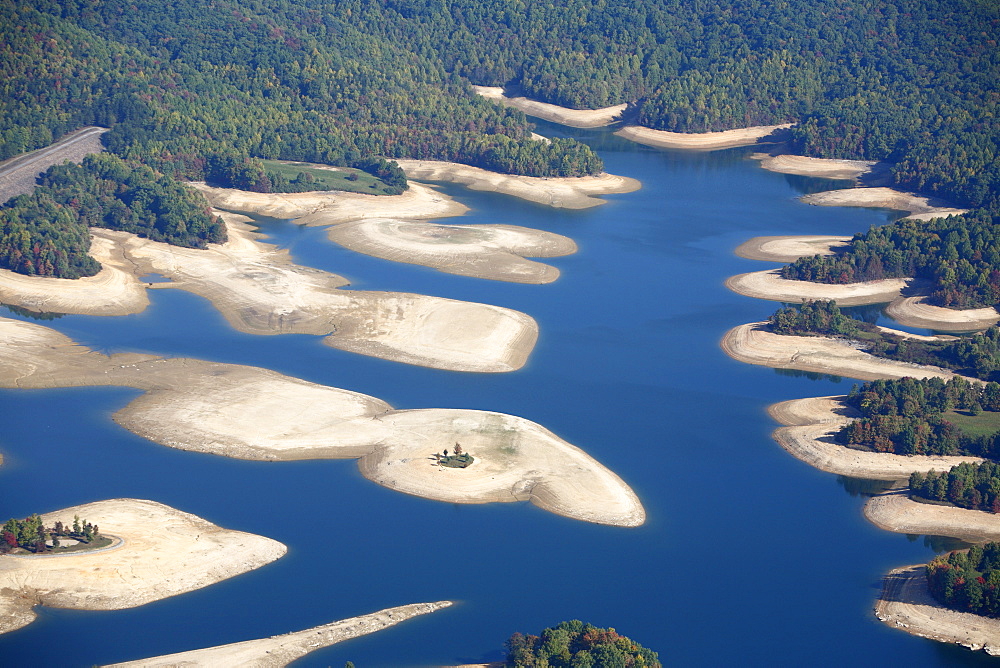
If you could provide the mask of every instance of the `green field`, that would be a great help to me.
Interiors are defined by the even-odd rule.
[[[334,190],[377,195],[396,194],[393,190],[379,178],[361,170],[347,167],[323,168],[313,166],[309,163],[293,162],[283,162],[272,160],[261,160],[266,172],[279,174],[288,182],[296,185],[296,180],[308,182],[303,187],[292,190],[297,192]],[[298,178],[300,174],[307,175],[302,179]]]
[[[942,414],[943,418],[953,423],[969,436],[976,437],[991,435],[1000,431],[1000,412],[983,411],[977,416],[972,416],[966,411],[949,411]]]

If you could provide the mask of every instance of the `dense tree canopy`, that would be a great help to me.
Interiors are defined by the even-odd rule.
[[[992,617],[1000,617],[1000,543],[992,542],[981,546],[974,546],[966,552],[954,552],[936,557],[927,566],[927,580],[932,595],[945,606],[961,611]]]
[[[659,668],[661,664],[656,653],[619,634],[612,628],[603,629],[576,620],[561,623],[554,627],[544,629],[539,636],[514,633],[506,643],[507,656],[506,665],[510,668]]]

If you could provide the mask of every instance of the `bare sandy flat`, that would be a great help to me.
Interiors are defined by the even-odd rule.
[[[829,159],[808,157],[796,155],[782,155],[774,156],[764,153],[754,153],[750,157],[759,161],[761,167],[767,170],[780,173],[836,179],[855,179],[870,172],[877,163],[873,161]]]
[[[347,283],[341,276],[294,264],[286,252],[256,240],[249,227],[233,214],[225,214],[230,240],[221,245],[211,245],[208,250],[187,249],[106,230],[100,234],[117,239],[141,273],[159,273],[171,282],[151,284],[150,289],[183,289],[208,298],[237,330],[257,334],[301,333],[325,336],[324,342],[335,348],[401,362],[451,370],[481,372],[506,372],[523,366],[537,339],[537,323],[526,314],[494,306],[407,293],[338,290]]]
[[[447,273],[512,282],[540,284],[552,282],[558,278],[560,270],[549,265],[525,259],[524,254],[536,257],[553,257],[573,254],[577,245],[569,238],[549,232],[508,225],[446,225],[424,222],[409,222],[392,219],[368,219],[334,226],[327,232],[331,240],[351,250],[389,260],[432,267]]]
[[[882,529],[898,533],[947,536],[973,543],[1000,541],[1000,516],[988,512],[919,502],[910,499],[906,490],[895,490],[871,498],[865,505],[865,517]]]
[[[939,307],[926,303],[926,297],[899,297],[886,307],[886,314],[901,324],[914,327],[921,327],[944,331],[959,332],[967,332],[983,330],[1000,321],[1000,315],[994,307],[961,310]]]
[[[507,97],[502,87],[473,86],[476,93],[492,101],[511,107],[519,109],[527,115],[576,128],[590,128],[607,126],[616,121],[618,116],[627,108],[627,104],[621,104],[595,110],[583,109],[573,109],[557,105],[542,102],[523,97]]]
[[[71,525],[75,514],[99,526],[101,533],[120,537],[124,542],[119,548],[88,553],[47,556],[0,556],[0,634],[28,625],[35,617],[33,606],[94,610],[114,610],[134,607],[204,587],[265,565],[286,554],[285,546],[274,540],[251,534],[223,529],[198,517],[152,501],[132,499],[115,499],[76,506],[43,515],[44,524],[49,525],[58,520]]]
[[[721,342],[722,349],[735,360],[757,365],[823,373],[865,380],[910,377],[938,377],[947,379],[955,375],[949,371],[936,367],[916,365],[873,356],[858,348],[854,342],[826,337],[792,336],[774,334],[764,329],[765,323],[751,323],[738,326],[728,331]]]
[[[839,475],[876,480],[907,480],[912,472],[945,471],[962,462],[982,462],[981,458],[966,456],[932,456],[916,455],[910,456],[863,451],[846,447],[835,442],[834,434],[859,414],[844,403],[845,396],[834,396],[791,400],[772,405],[768,410],[772,417],[785,426],[774,431],[773,436],[782,448],[800,460],[818,469]]]
[[[782,262],[791,262],[801,257],[819,255],[831,255],[848,245],[852,238],[847,236],[809,235],[782,235],[778,236],[760,236],[752,238],[737,247],[733,252],[740,257],[756,260]]]
[[[907,285],[908,279],[885,279],[874,281],[836,285],[781,278],[779,268],[742,274],[731,277],[725,281],[726,287],[739,294],[750,297],[782,302],[801,302],[807,300],[835,300],[839,306],[849,306],[889,302],[899,297],[901,292]]]
[[[891,209],[908,213],[909,218],[925,220],[933,218],[961,214],[967,211],[942,200],[921,196],[884,187],[875,188],[852,188],[804,195],[799,199],[804,203],[822,206],[843,206]]]
[[[239,666],[251,668],[280,668],[314,651],[348,640],[380,631],[417,616],[431,613],[452,605],[451,601],[441,601],[433,603],[423,603],[400,606],[307,629],[282,635],[121,663],[112,664],[106,668],[175,668],[180,666],[214,668],[220,666]]]
[[[629,126],[616,131],[615,134],[624,138],[644,145],[661,148],[700,150],[717,150],[756,144],[776,130],[792,127],[792,123],[769,126],[759,126],[715,132],[695,133],[682,133],[656,130],[641,126]]]
[[[92,234],[90,255],[101,263],[102,269],[97,275],[73,280],[49,277],[27,276],[0,268],[0,302],[25,308],[31,311],[114,316],[143,312],[149,303],[144,286],[133,273],[132,268],[123,256],[121,248],[116,239],[107,238]]]
[[[535,423],[522,418],[486,411],[441,409],[397,410],[375,397],[311,383],[263,369],[180,358],[165,359],[149,355],[120,354],[109,357],[80,346],[54,330],[31,323],[0,318],[0,387],[43,388],[95,385],[131,386],[147,391],[113,416],[119,424],[146,438],[171,447],[243,459],[288,461],[305,459],[360,458],[359,467],[365,476],[387,487],[426,498],[462,503],[530,501],[549,511],[586,521],[623,526],[639,526],[646,516],[637,496],[620,478],[582,451]],[[433,453],[453,448],[457,441],[476,458],[467,469],[446,469],[434,465]]]
[[[606,203],[598,195],[633,192],[642,186],[639,180],[605,173],[595,176],[573,177],[535,177],[503,174],[456,163],[437,161],[398,159],[397,161],[408,177],[419,180],[442,181],[462,184],[473,190],[496,192],[557,208],[583,209]]]
[[[925,565],[921,564],[894,569],[883,580],[883,590],[874,610],[876,617],[889,626],[905,631],[913,635],[941,642],[957,644],[975,650],[983,650],[990,655],[1000,655],[1000,620],[946,609],[934,600],[927,588]]]

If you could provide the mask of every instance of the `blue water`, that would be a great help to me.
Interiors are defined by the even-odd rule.
[[[512,374],[463,374],[401,365],[333,350],[311,336],[253,336],[234,332],[205,300],[180,291],[154,290],[146,313],[120,318],[67,316],[43,323],[101,351],[151,351],[266,367],[300,378],[375,395],[399,408],[462,407],[514,413],[539,422],[609,466],[636,490],[649,514],[641,529],[604,527],[562,518],[527,504],[459,506],[404,496],[363,480],[352,461],[257,463],[178,451],[150,443],[114,425],[109,416],[138,393],[116,388],[0,392],[0,446],[6,458],[0,477],[3,516],[19,516],[111,497],[148,497],[231,528],[267,535],[289,545],[289,555],[272,565],[205,589],[127,611],[99,612],[40,609],[38,622],[0,638],[0,665],[88,666],[279,634],[404,603],[452,599],[456,607],[314,653],[297,666],[424,666],[498,660],[503,641],[514,631],[531,632],[573,617],[611,627],[658,651],[666,664],[689,666],[750,665],[979,665],[985,658],[884,627],[870,613],[884,573],[895,566],[926,561],[947,542],[880,532],[861,517],[864,484],[819,472],[787,456],[771,439],[766,406],[779,400],[847,392],[852,380],[782,372],[733,362],[717,346],[728,327],[765,318],[777,305],[736,295],[722,287],[726,276],[770,266],[734,257],[732,249],[750,236],[803,233],[850,234],[887,221],[886,212],[804,206],[794,199],[800,192],[829,185],[762,171],[740,150],[700,155],[645,149],[598,131],[571,133],[597,147],[611,172],[641,179],[642,191],[609,197],[610,204],[584,211],[559,211],[494,194],[441,185],[441,189],[474,209],[461,222],[518,224],[568,235],[579,243],[579,254],[550,261],[564,272],[554,285],[528,286],[470,279],[353,254],[328,242],[323,231],[269,220],[262,228],[301,263],[345,275],[359,289],[402,290],[503,305],[535,316],[542,334],[527,367]],[[543,134],[566,134],[566,130],[544,125]]]

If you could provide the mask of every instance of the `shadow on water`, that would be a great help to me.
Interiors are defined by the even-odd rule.
[[[827,381],[835,383],[840,383],[844,380],[843,377],[829,374],[795,369],[775,368],[773,370],[777,375],[795,378],[803,378],[815,381]]]
[[[887,481],[875,480],[839,475],[835,477],[837,482],[851,497],[871,497],[879,495],[891,489],[895,483],[892,481]]]
[[[67,314],[52,312],[36,312],[19,306],[4,304],[0,304],[11,313],[18,316],[32,320],[49,321],[55,320],[63,317]]]

